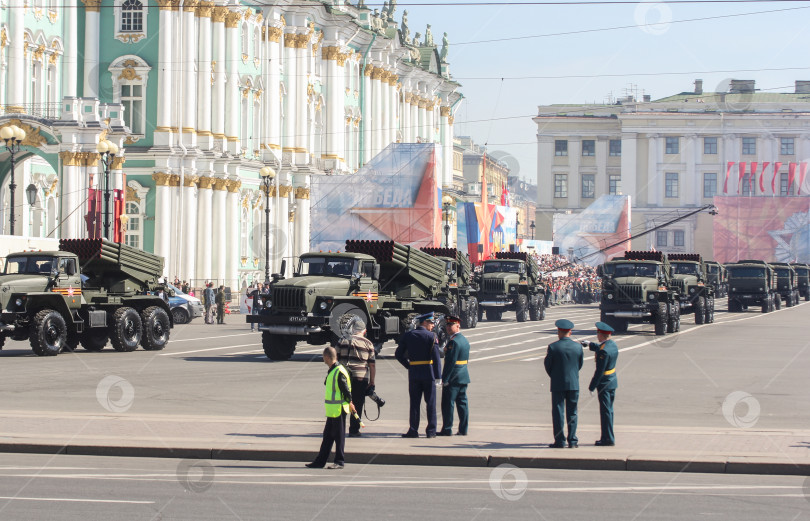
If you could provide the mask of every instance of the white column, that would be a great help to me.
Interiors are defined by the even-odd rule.
[[[295,189],[295,200],[297,207],[295,218],[296,241],[295,242],[295,255],[298,256],[309,251],[310,225],[310,192],[309,188],[303,187],[299,187]]]
[[[647,204],[650,206],[660,206],[662,201],[663,197],[659,188],[661,174],[658,171],[660,140],[658,134],[652,134],[648,136],[648,161],[646,190],[647,192]]]
[[[157,173],[152,176],[156,183],[155,227],[155,241],[154,254],[164,257],[164,276],[169,276],[171,233],[170,235],[171,211],[171,199],[170,175],[163,173]]]
[[[286,72],[286,94],[284,118],[283,151],[289,153],[294,163],[295,149],[297,145],[296,136],[296,119],[297,85],[299,81],[297,73],[297,64],[295,48],[297,37],[294,33],[284,33],[284,47],[285,57],[284,64]]]
[[[372,83],[371,77],[374,67],[369,64],[364,67],[362,79],[363,85],[362,115],[363,135],[363,151],[360,160],[363,164],[367,163],[373,156],[372,152],[373,146],[373,136]]]
[[[226,89],[226,111],[225,132],[228,143],[227,151],[238,156],[241,151],[239,120],[241,116],[238,65],[241,61],[241,55],[239,32],[239,23],[241,17],[239,12],[231,11],[226,16],[225,24],[226,38],[226,57],[227,82]]]
[[[268,55],[269,60],[263,65],[269,69],[268,74],[269,80],[266,86],[265,102],[266,119],[268,131],[267,142],[268,147],[276,153],[280,155],[282,142],[281,135],[281,115],[280,111],[281,105],[280,87],[281,79],[281,52],[280,45],[281,29],[276,27],[268,27],[267,34]]]
[[[275,235],[279,239],[275,242],[278,250],[275,254],[275,269],[271,271],[278,274],[282,259],[287,258],[290,254],[289,246],[291,242],[291,237],[288,232],[289,228],[289,222],[288,218],[289,210],[289,203],[288,199],[292,187],[288,185],[278,185],[278,195],[274,229]],[[288,269],[291,270],[292,259],[287,259]],[[274,244],[271,243],[271,249]],[[271,252],[271,256],[275,252]]]
[[[306,162],[306,155],[308,152],[309,134],[308,107],[308,81],[309,37],[305,34],[300,34],[296,40],[296,45],[294,52],[297,63],[298,81],[296,85],[296,101],[294,119],[295,119],[296,149],[296,162]]]
[[[537,198],[539,208],[551,208],[553,205],[554,187],[554,180],[552,172],[552,166],[554,159],[554,139],[550,136],[538,136],[537,167],[537,187],[538,191]]]
[[[409,105],[411,128],[410,127],[411,137],[411,142],[417,142],[418,138],[421,134],[421,125],[419,120],[418,103],[419,97],[417,92],[413,92],[410,105]]]
[[[334,137],[334,152],[343,163],[347,164],[349,159],[346,153],[346,139],[348,138],[346,132],[344,99],[345,97],[345,66],[346,55],[338,53],[335,61],[334,78],[334,86],[335,96],[333,100],[333,105],[330,111],[330,119],[335,119],[336,130]],[[330,88],[328,93],[332,94],[332,88]],[[332,63],[331,59],[328,63]]]
[[[427,112],[426,108],[427,106],[427,100],[420,97],[418,104],[418,117],[419,135],[423,143],[429,141],[428,127]]]
[[[414,142],[411,126],[410,95],[410,93],[404,93],[404,99],[401,110],[402,116],[402,125],[403,142],[407,143]]]
[[[390,100],[390,90],[388,80],[390,72],[384,70],[380,79],[381,105],[381,150],[383,149],[391,143],[391,125]]]
[[[450,112],[450,107],[440,107],[440,130],[442,150],[442,158],[443,186],[448,188],[453,186],[453,182],[452,175],[453,145],[450,126],[448,120]]]
[[[227,185],[226,208],[226,238],[225,285],[229,286],[233,289],[239,290],[238,275],[240,251],[240,223],[239,200],[239,190],[241,182],[234,180],[229,180]]]
[[[198,196],[199,192],[197,188],[198,177],[192,175],[186,174],[184,180],[183,194],[184,202],[184,215],[182,219],[182,225],[184,229],[183,238],[183,243],[181,279],[190,281],[196,278],[197,254],[198,203]]]
[[[99,77],[100,73],[99,66],[100,24],[100,8],[98,4],[89,3],[85,5],[85,29],[84,39],[85,43],[84,54],[84,80],[83,97],[98,97],[99,93]]]
[[[17,78],[23,78],[25,73],[24,44],[24,33],[25,25],[24,18],[25,12],[23,0],[9,0],[9,6],[7,10],[10,21],[9,26],[9,58],[8,73],[6,77],[7,91],[6,104],[21,108],[13,111],[20,111],[25,99],[24,90],[27,86],[24,81],[16,81]]]
[[[595,145],[595,159],[597,170],[595,178],[595,197],[597,198],[608,193],[607,161],[608,157],[608,137],[604,136],[598,136]]]
[[[698,205],[700,201],[702,186],[702,182],[699,178],[696,172],[696,162],[698,161],[697,150],[698,139],[695,134],[685,136],[685,148],[683,157],[685,161],[685,171],[683,175],[684,178],[679,180],[679,187],[683,192],[680,198],[680,205]]]
[[[211,68],[212,56],[212,30],[211,15],[212,7],[208,5],[201,5],[196,12],[199,18],[198,68],[199,72],[197,79],[197,95],[199,102],[197,108],[197,121],[196,125],[198,145],[203,149],[208,150],[213,146],[212,125],[212,85],[211,78],[212,72]]]
[[[225,7],[218,6],[213,9],[212,14],[213,45],[215,66],[214,77],[212,109],[212,132],[214,140],[224,151],[228,148],[225,134],[226,80],[226,66],[225,31],[224,19],[228,11]]]
[[[391,133],[390,138],[390,142],[396,142],[399,128],[399,121],[397,117],[397,109],[399,96],[399,92],[397,90],[397,74],[392,73],[390,80],[390,98],[389,102],[390,122]]]
[[[579,170],[581,151],[581,139],[579,136],[569,137],[568,144],[568,162],[569,166],[568,185],[568,208],[580,208],[581,204],[581,178]]]
[[[78,13],[77,0],[66,0],[63,2],[64,8],[61,13],[63,17],[64,44],[63,69],[61,74],[62,86],[62,96],[76,97],[78,93],[77,89],[78,75]]]
[[[78,181],[79,175],[75,153],[66,151],[59,154],[61,166],[60,192],[61,202],[60,218],[57,221],[61,220],[60,230],[49,235],[50,238],[60,237],[71,238],[78,237],[78,229],[76,214],[82,211],[75,209],[79,203],[81,194],[79,190]],[[51,229],[47,229],[46,233],[51,232]],[[85,197],[81,197],[82,202]]]
[[[197,37],[195,14],[197,2],[191,0],[183,9],[182,15],[183,31],[183,66],[181,67],[183,76],[183,85],[187,87],[182,89],[183,117],[181,122],[184,144],[194,146],[196,142],[197,104],[196,88],[197,82],[196,68],[201,64],[197,61],[200,43]]]
[[[330,46],[323,49],[323,65],[326,69],[327,94],[326,99],[326,147],[323,155],[324,159],[337,159],[343,152],[338,146],[338,132],[342,135],[344,118],[342,109],[343,85],[342,76],[338,79],[337,55],[340,49],[336,46]]]
[[[172,14],[170,2],[161,3],[159,15],[158,95],[157,100],[157,121],[154,140],[156,144],[169,145],[171,141],[170,129],[171,125],[173,72],[172,49],[173,44],[172,37]]]
[[[212,218],[213,224],[212,228],[213,234],[212,257],[213,255],[212,269],[213,273],[211,277],[221,284],[226,277],[226,221],[227,217],[226,212],[226,180],[217,178],[214,182],[213,187],[213,207]]]
[[[208,177],[201,177],[198,182],[198,210],[197,217],[194,222],[197,224],[197,252],[196,279],[206,280],[212,277],[212,238],[211,234],[212,228],[212,201],[213,194],[212,185],[213,178]]]
[[[622,195],[631,195],[631,205],[634,206],[638,205],[637,186],[637,134],[633,133],[622,133],[621,154],[621,177],[620,179]]]
[[[372,140],[373,144],[372,149],[372,157],[377,155],[381,151],[383,147],[382,114],[382,103],[381,76],[383,72],[383,68],[374,67],[371,78],[372,90]]]

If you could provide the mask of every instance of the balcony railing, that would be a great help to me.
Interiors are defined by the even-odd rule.
[[[0,105],[0,116],[23,115],[31,116],[37,118],[55,120],[61,118],[62,103],[42,103],[38,104],[3,105]]]

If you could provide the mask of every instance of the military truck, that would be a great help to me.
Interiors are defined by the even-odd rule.
[[[673,285],[677,290],[680,303],[680,314],[694,314],[695,324],[714,323],[715,294],[713,287],[707,284],[706,269],[701,256],[695,253],[673,254],[668,255]]]
[[[445,273],[444,262],[415,248],[388,241],[347,240],[344,253],[310,252],[301,256],[293,277],[274,282],[259,314],[246,316],[247,323],[258,323],[265,353],[271,360],[287,360],[292,356],[299,340],[315,346],[334,343],[348,335],[353,321],[361,319],[367,324],[367,336],[379,354],[385,340],[398,340],[401,334],[412,328],[416,316],[432,311],[447,315],[448,306],[439,300]],[[446,342],[443,316],[436,321],[436,330],[441,345]]]
[[[799,290],[798,278],[796,270],[789,263],[777,262],[770,263],[774,270],[777,281],[777,291],[785,303],[786,307],[791,307],[799,303],[801,296]]]
[[[796,272],[797,276],[800,295],[806,301],[810,301],[810,265],[802,263],[790,263]]]
[[[545,289],[542,283],[540,270],[533,257],[525,252],[495,252],[495,258],[483,262],[479,283],[478,297],[479,301],[479,321],[485,313],[488,321],[500,321],[505,311],[514,311],[518,322],[542,320],[545,318]]]
[[[423,247],[421,251],[438,258],[445,264],[445,275],[438,299],[446,304],[450,314],[460,317],[461,327],[467,329],[476,327],[478,320],[478,310],[477,289],[474,285],[473,274],[473,268],[467,256],[457,249],[445,248]]]
[[[707,283],[714,289],[715,297],[719,299],[728,295],[728,281],[725,266],[715,261],[705,261]]]
[[[146,350],[159,350],[164,348],[169,339],[172,324],[168,303],[156,294],[167,290],[158,280],[163,270],[163,259],[135,248],[102,239],[62,239],[58,251],[34,251],[14,253],[7,256],[3,273],[0,277],[0,348],[8,337],[13,340],[28,340],[34,353],[40,356],[55,356],[64,349],[73,350],[80,344],[88,351],[101,351],[110,340],[115,351],[133,351],[140,345]]]
[[[618,332],[626,332],[630,323],[653,323],[656,336],[680,331],[680,309],[679,296],[670,277],[670,270],[667,255],[657,251],[628,251],[623,258],[609,261],[599,266],[596,270],[602,278],[602,298],[600,304],[601,320],[610,325]]]
[[[726,265],[729,286],[728,307],[728,312],[739,312],[747,310],[749,306],[761,306],[762,313],[767,313],[777,309],[781,309],[781,299],[777,289],[777,279],[772,266],[761,260],[740,260],[740,261]]]

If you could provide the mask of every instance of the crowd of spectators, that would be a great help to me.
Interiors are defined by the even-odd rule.
[[[600,301],[601,280],[596,272],[596,268],[579,262],[572,262],[568,257],[561,255],[535,255],[534,256],[542,274],[547,293],[547,305],[554,305],[570,303],[587,304]]]

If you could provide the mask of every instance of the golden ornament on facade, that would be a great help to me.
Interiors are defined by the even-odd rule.
[[[369,64],[367,64],[364,68],[364,76],[369,77],[371,77],[373,73],[374,67],[373,65]]]
[[[372,67],[372,69],[371,76],[372,80],[380,80],[384,72],[385,72],[384,69],[376,67]]]
[[[137,192],[133,187],[127,186],[125,193],[125,201],[128,202],[140,203],[141,200]]]
[[[291,185],[282,185],[278,187],[280,197],[288,197],[291,192],[292,192],[293,188]]]
[[[251,88],[247,87],[242,90],[242,97],[245,99],[247,99],[249,95],[250,91],[250,89]]]
[[[322,58],[325,60],[336,60],[339,49],[334,46],[326,46],[322,48]]]
[[[128,67],[123,69],[119,75],[118,78],[120,81],[121,79],[130,81],[135,80],[141,80],[142,78],[132,67]]]
[[[23,123],[18,119],[14,119],[7,122],[3,127],[12,125],[16,126],[25,131],[26,135],[21,144],[23,146],[27,146],[37,148],[47,143],[46,138],[40,134],[40,128],[36,128]]]
[[[174,11],[179,11],[180,5],[180,1],[182,0],[171,0],[171,10]]]
[[[131,135],[126,137],[124,141],[124,145],[134,145],[141,138],[138,136],[133,136]]]
[[[199,4],[199,0],[184,0],[183,11],[188,12],[194,13],[196,11]]]
[[[278,27],[268,27],[268,40],[274,42],[278,43],[280,41],[283,30]]]
[[[295,198],[298,199],[310,199],[310,189],[305,187],[297,187],[295,190]]]
[[[45,190],[44,195],[47,199],[51,194],[55,194],[56,189],[58,185],[58,178],[53,180],[50,186]]]
[[[48,60],[50,65],[55,65],[58,59],[59,54],[55,52],[51,54],[50,53]]]
[[[453,125],[454,123],[454,116],[449,116],[448,119],[448,123],[449,125]]]
[[[123,168],[124,163],[126,162],[126,158],[123,156],[115,156],[112,162],[111,161],[110,169],[113,170],[122,170]]]
[[[348,59],[349,55],[345,53],[338,53],[337,56],[337,64],[340,68],[344,66],[347,59]]]
[[[287,25],[286,20],[287,19],[283,16],[285,15],[280,15],[279,20],[281,27],[285,27]]]
[[[242,184],[241,180],[227,180],[226,185],[228,192],[233,193],[237,193],[239,190]]]
[[[261,24],[264,18],[262,13],[258,13],[256,17],[256,22],[257,24]]]
[[[236,11],[228,11],[225,17],[225,24],[226,28],[237,28],[241,19],[241,14]]]
[[[8,34],[5,27],[0,30],[0,48],[5,48],[8,44]]]
[[[45,45],[41,44],[34,50],[33,55],[34,60],[39,61],[43,60],[45,49]]]
[[[214,7],[214,2],[202,1],[201,0],[196,11],[196,15],[200,17],[210,18]]]
[[[210,177],[200,177],[198,180],[198,188],[201,189],[211,189],[215,179]]]
[[[228,180],[226,179],[219,178],[215,178],[212,186],[213,190],[218,191],[224,191],[226,188]]]
[[[157,186],[170,186],[170,175],[166,173],[162,172],[154,172],[151,177],[155,182]]]
[[[225,21],[226,16],[229,12],[227,8],[222,6],[216,6],[212,8],[211,15],[212,22],[221,23]]]
[[[254,101],[258,102],[259,100],[260,102],[263,92],[263,90],[259,89],[261,90],[257,90],[254,94]]]
[[[85,5],[85,10],[92,12],[100,12],[101,0],[81,0]]]
[[[57,11],[51,10],[49,10],[47,15],[49,20],[51,24],[55,24],[58,18],[58,15]]]
[[[276,189],[275,185],[271,185],[266,188],[263,184],[260,188],[260,192],[268,194],[270,197],[274,197],[276,194]]]
[[[449,116],[451,111],[450,107],[446,106],[441,106],[440,109],[440,115],[444,117],[445,117]]]
[[[159,8],[159,10],[170,10],[171,8],[171,0],[156,0],[158,4]]]

